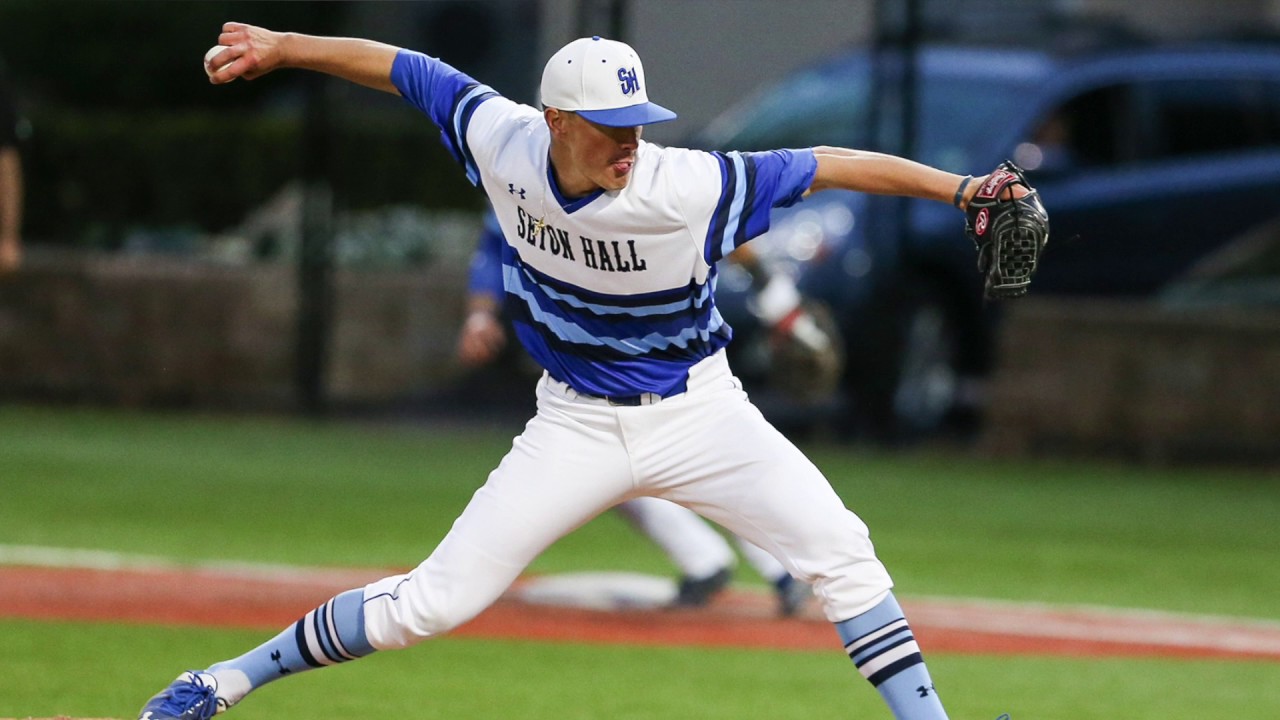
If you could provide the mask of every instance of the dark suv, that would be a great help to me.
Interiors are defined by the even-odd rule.
[[[958,174],[982,174],[1007,157],[1025,167],[1049,209],[1053,234],[1031,294],[1145,296],[1154,294],[1207,253],[1280,213],[1280,46],[1132,47],[1067,56],[1032,50],[926,46],[915,55],[913,103],[892,91],[906,66],[901,56],[856,51],[797,73],[713,121],[691,144],[706,148],[749,150],[824,144],[897,151]],[[973,247],[963,235],[961,213],[943,204],[829,191],[775,214],[771,232],[754,242],[758,251],[796,275],[802,291],[832,308],[847,350],[846,392],[819,407],[798,408],[770,395],[761,332],[742,302],[748,282],[730,266],[724,268],[717,299],[738,335],[736,364],[773,419],[835,417],[836,426],[869,438],[910,439],[968,426],[980,415],[985,378],[993,365],[993,337],[1000,307],[983,305]],[[912,107],[914,122],[905,122],[904,108]],[[914,125],[910,145],[901,135]]]

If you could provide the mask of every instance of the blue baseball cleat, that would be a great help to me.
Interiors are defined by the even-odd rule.
[[[142,709],[138,720],[208,720],[227,706],[216,697],[216,681],[210,674],[188,671],[183,673],[162,691],[150,699]]]

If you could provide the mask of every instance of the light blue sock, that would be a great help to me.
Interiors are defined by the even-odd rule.
[[[879,692],[897,720],[946,720],[947,717],[910,628],[894,595],[890,593],[883,601],[869,611],[853,618],[836,623],[836,628],[844,644],[845,650],[860,672]]]
[[[365,637],[362,588],[341,593],[307,614],[272,639],[242,656],[213,665],[206,671],[217,680],[217,695],[230,707],[250,691],[279,678],[302,671],[336,664],[368,655],[375,650]]]

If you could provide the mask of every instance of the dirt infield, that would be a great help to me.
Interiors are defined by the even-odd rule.
[[[0,566],[0,617],[278,629],[342,590],[359,586],[388,574],[385,570],[216,569],[135,568],[121,569]],[[1093,656],[1157,656],[1280,660],[1280,623],[1069,607],[1048,607],[1007,603],[904,598],[903,603],[920,643],[932,652]],[[453,635],[574,642],[656,645],[696,645],[831,651],[839,646],[834,631],[814,607],[798,618],[776,618],[772,597],[761,590],[732,589],[704,609],[677,611],[657,608],[597,609],[531,602],[522,590],[539,581],[533,578],[519,582],[509,594]]]

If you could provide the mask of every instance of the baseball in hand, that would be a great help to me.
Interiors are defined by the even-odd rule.
[[[213,58],[222,51],[228,48],[226,46],[216,45],[208,50],[204,57],[204,67],[207,74],[211,76],[218,70],[227,65],[225,63],[222,67],[216,68],[212,67],[211,63]]]

